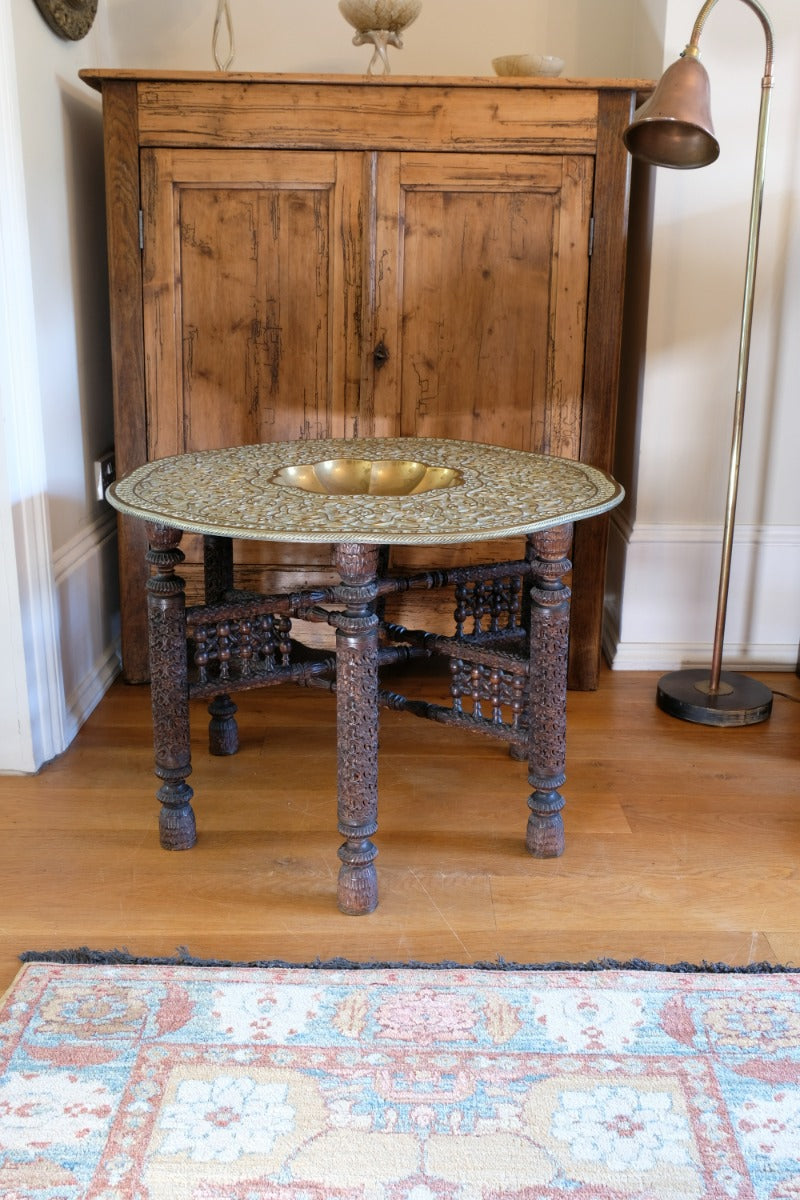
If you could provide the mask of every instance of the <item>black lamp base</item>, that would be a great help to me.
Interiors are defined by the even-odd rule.
[[[742,726],[762,722],[770,716],[773,698],[770,690],[763,684],[746,676],[728,672],[721,672],[718,692],[709,693],[710,673],[707,668],[675,671],[662,677],[657,686],[657,703],[659,708],[671,715],[690,722],[716,726]]]

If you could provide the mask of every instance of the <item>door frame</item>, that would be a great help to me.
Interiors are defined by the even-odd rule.
[[[0,690],[0,771],[30,773],[66,748],[66,728],[57,603],[47,502],[47,485],[37,343],[14,38],[10,6],[0,6],[0,175],[5,182],[0,190],[0,554],[5,567],[0,592],[0,625],[6,633],[6,687]]]

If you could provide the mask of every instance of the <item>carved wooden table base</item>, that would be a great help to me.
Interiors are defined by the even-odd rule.
[[[378,826],[378,712],[382,705],[492,736],[506,743],[513,758],[527,758],[529,787],[526,847],[535,858],[554,857],[564,852],[561,788],[565,780],[566,698],[570,591],[565,585],[574,520],[609,510],[621,497],[621,489],[608,477],[578,463],[469,444],[406,439],[376,439],[358,442],[288,443],[190,455],[145,465],[112,489],[109,498],[121,510],[148,520],[152,575],[147,585],[155,762],[159,786],[161,844],[168,849],[189,849],[196,839],[190,772],[189,702],[193,698],[209,698],[209,751],[223,755],[237,752],[236,708],[230,693],[288,682],[316,684],[336,691],[339,854],[338,904],[344,914],[359,915],[373,911],[378,901],[375,836]],[[259,595],[234,589],[231,538],[260,536],[267,540],[331,541],[339,584],[287,594]],[[525,559],[396,575],[386,572],[381,546],[478,540],[525,532]],[[453,587],[455,631],[450,637],[394,625],[382,619],[382,598],[395,592]],[[381,690],[380,668],[400,661],[443,655],[450,663],[451,705],[440,705]],[[187,608],[183,580],[176,572],[184,558],[179,546],[183,528],[204,534],[205,603]],[[323,621],[335,628],[335,653],[310,652],[292,637],[292,620]],[[402,488],[427,492],[423,499]],[[356,524],[366,536],[352,537]]]
[[[213,754],[233,754],[238,748],[235,708],[228,691],[284,682],[304,682],[314,672],[336,687],[339,827],[345,840],[339,850],[338,904],[342,912],[353,916],[372,912],[379,901],[373,837],[378,827],[378,712],[381,703],[446,723],[463,725],[508,741],[515,757],[528,757],[530,787],[526,846],[538,858],[559,856],[564,848],[561,787],[565,780],[567,661],[570,593],[563,580],[570,569],[571,524],[528,535],[525,562],[425,573],[411,578],[420,586],[444,586],[456,577],[525,579],[528,588],[527,627],[515,624],[518,614],[509,598],[510,625],[491,620],[495,629],[451,638],[384,625],[375,610],[383,581],[391,591],[409,583],[409,577],[378,578],[379,547],[351,542],[334,545],[334,561],[342,582],[323,595],[338,607],[321,608],[319,592],[258,599],[251,597],[186,610],[183,581],[174,571],[183,559],[180,530],[150,524],[148,561],[156,570],[148,584],[152,705],[156,772],[161,781],[160,843],[168,850],[188,849],[195,843],[196,829],[192,804],[189,705],[192,696],[214,693],[210,704],[209,749]],[[242,627],[266,607],[327,622],[336,628],[336,656],[291,664],[291,641],[285,643],[278,664],[263,675],[242,670]],[[415,643],[420,655],[447,654],[454,679],[452,709],[379,691],[379,664],[413,656]],[[223,539],[206,540],[207,595],[235,595],[214,576]],[[517,653],[494,648],[510,636],[519,644]],[[466,613],[481,621],[474,595]],[[381,636],[388,633],[394,645],[381,651]],[[464,712],[464,696],[473,699],[473,714]],[[511,722],[501,719],[503,706],[512,710]],[[488,698],[492,713],[484,717],[481,706]],[[215,670],[209,674],[209,659],[215,659]]]

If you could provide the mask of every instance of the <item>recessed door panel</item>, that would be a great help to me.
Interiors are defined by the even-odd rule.
[[[375,341],[386,347],[387,359],[375,376],[376,431],[380,433],[470,440],[579,458],[593,172],[593,159],[582,156],[522,156],[502,154],[383,154],[378,182]],[[470,544],[442,552],[441,560],[464,562],[518,557],[519,541]],[[393,552],[396,565],[421,565],[426,555],[411,547]],[[450,613],[442,612],[440,628],[447,628]]]
[[[149,457],[265,441],[352,435],[357,423],[361,366],[360,343],[353,333],[360,319],[364,259],[358,214],[362,199],[363,156],[356,154],[165,149],[142,152],[144,308]],[[246,586],[259,585],[261,566],[274,564],[288,571],[292,587],[308,565],[328,564],[327,548],[244,543],[236,547],[237,580]],[[189,562],[199,562],[197,539],[186,539]]]
[[[386,155],[379,180],[376,338],[385,345],[390,358],[376,377],[376,412],[384,430],[408,435],[462,438],[574,456],[579,454],[584,335],[588,278],[592,159],[585,158],[490,155]]]

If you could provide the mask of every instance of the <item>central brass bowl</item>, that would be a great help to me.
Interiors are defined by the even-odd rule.
[[[453,486],[461,482],[461,473],[452,468],[433,466],[422,462],[410,460],[381,460],[336,458],[315,463],[283,467],[274,474],[273,481],[283,486],[293,487],[314,494],[351,496],[360,495],[385,496],[408,496]]]

